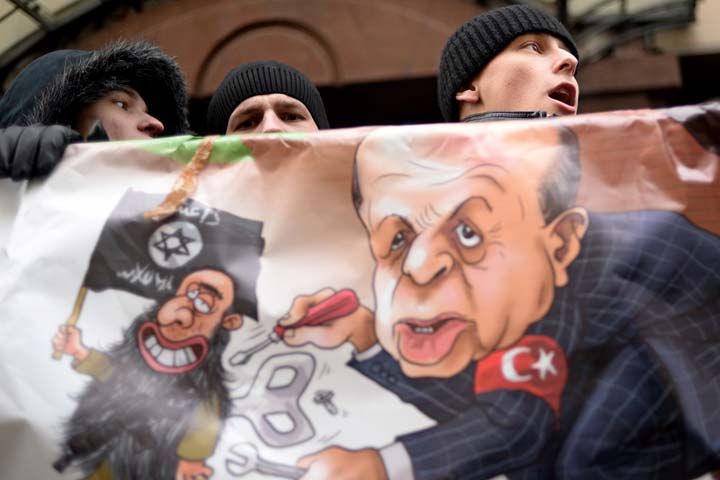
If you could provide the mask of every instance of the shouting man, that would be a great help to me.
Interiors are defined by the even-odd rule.
[[[442,53],[438,70],[438,105],[445,121],[452,122],[460,121],[467,122],[539,118],[577,114],[580,88],[575,76],[580,56],[573,37],[560,21],[541,8],[520,4],[516,4],[488,11],[465,22],[449,37]]]
[[[243,316],[232,311],[236,290],[233,280],[223,270],[201,269],[191,273],[183,279],[175,294],[135,321],[126,332],[123,341],[106,353],[90,349],[82,343],[80,330],[72,326],[61,326],[53,341],[55,349],[73,357],[73,368],[94,378],[80,396],[76,410],[66,426],[64,455],[54,465],[61,471],[71,464],[78,466],[85,476],[94,479],[195,479],[212,477],[213,470],[204,462],[212,455],[220,432],[222,420],[228,416],[230,404],[221,357],[230,337],[229,332],[242,326]]]

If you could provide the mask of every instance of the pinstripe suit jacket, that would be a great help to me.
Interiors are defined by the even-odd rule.
[[[548,315],[528,329],[528,334],[551,336],[568,356],[569,380],[563,395],[559,420],[545,401],[522,390],[503,390],[474,395],[474,363],[453,378],[410,378],[403,375],[397,362],[384,351],[365,361],[352,360],[349,364],[437,421],[436,426],[398,438],[409,453],[416,479],[460,478],[477,479],[515,471],[518,478],[545,477],[561,438],[570,431],[588,393],[595,388],[607,388],[599,380],[614,355],[629,348],[641,348],[650,351],[649,361],[661,366],[680,406],[685,426],[711,454],[720,455],[720,285],[720,239],[694,226],[679,214],[661,211],[641,211],[624,213],[590,214],[590,225],[583,240],[580,254],[569,268],[569,284],[558,290]],[[631,390],[636,385],[624,385],[623,391]]]

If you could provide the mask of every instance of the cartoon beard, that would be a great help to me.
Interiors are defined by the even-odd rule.
[[[88,477],[105,462],[112,473],[112,478],[125,480],[166,479],[175,478],[178,460],[176,451],[198,406],[203,402],[219,406],[219,417],[221,421],[228,417],[230,406],[229,395],[224,380],[225,372],[220,358],[229,341],[230,333],[220,326],[211,339],[207,357],[193,370],[180,374],[163,374],[152,370],[141,356],[137,343],[138,331],[142,323],[155,320],[159,305],[139,316],[124,334],[124,339],[106,353],[112,366],[112,372],[106,380],[93,379],[78,397],[78,406],[65,426],[64,455],[54,464],[57,470],[62,471],[71,464],[76,466]]]

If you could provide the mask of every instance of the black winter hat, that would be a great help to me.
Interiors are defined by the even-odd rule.
[[[575,43],[571,35],[559,20],[542,10],[528,5],[513,5],[493,10],[473,18],[464,24],[448,39],[441,56],[438,75],[438,103],[445,121],[457,121],[459,115],[457,102],[455,96],[461,87],[473,78],[498,54],[518,36],[534,32],[547,33],[558,38],[564,42],[575,57],[579,59],[579,54]]]
[[[148,107],[148,113],[163,123],[165,136],[183,134],[188,130],[187,107],[187,89],[184,77],[178,64],[158,47],[148,42],[131,42],[119,41],[95,51],[61,50],[51,52],[36,59],[20,72],[0,101],[0,128],[12,125],[26,126],[39,123],[45,125],[59,124],[71,126],[78,113],[83,107],[96,101],[111,91],[131,87],[140,94]]]
[[[318,90],[308,77],[301,72],[287,65],[274,61],[253,61],[237,67],[227,74],[216,91],[209,104],[207,120],[208,134],[225,134],[231,114],[240,103],[253,96],[279,93],[287,95],[299,101],[304,104],[312,116],[319,129],[328,129],[329,125],[323,102]]]

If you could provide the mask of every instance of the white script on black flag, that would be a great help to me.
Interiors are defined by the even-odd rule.
[[[183,278],[194,271],[210,268],[227,272],[235,280],[236,296],[236,312],[256,318],[255,281],[259,272],[259,261],[264,245],[261,222],[243,218],[212,208],[193,199],[188,199],[177,212],[159,222],[145,219],[142,214],[162,201],[163,196],[130,190],[126,193],[108,218],[91,257],[83,286],[95,291],[113,288],[124,290],[146,297],[160,299],[175,292]]]

